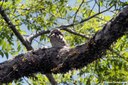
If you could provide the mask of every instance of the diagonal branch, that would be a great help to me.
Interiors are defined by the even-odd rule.
[[[80,36],[84,38],[88,39],[90,38],[80,33],[78,33],[72,30],[67,28],[68,29],[62,28],[60,29],[63,30],[64,30],[75,35]]]
[[[79,22],[80,23],[82,23],[91,19],[97,16],[98,15],[99,15],[111,9],[113,6],[112,6],[108,8],[107,9],[97,13]],[[77,23],[77,24],[78,24],[79,23]]]
[[[84,19],[77,23],[73,23],[68,25],[63,25],[59,27],[56,28],[63,28],[72,27],[72,26],[80,24],[85,22],[101,14],[111,9],[113,6],[110,7],[104,10],[93,15],[85,19]]]
[[[87,38],[85,35],[80,35],[82,34],[75,33],[69,29],[67,30],[65,30],[69,27],[71,27],[77,25],[81,23],[83,23],[97,16],[98,15],[99,15],[107,11],[112,8],[112,6],[107,9],[93,15],[85,19],[84,19],[81,21],[77,23],[73,23],[68,25],[62,25],[58,27],[54,27],[57,28],[59,28],[63,30],[64,30],[76,35]],[[31,42],[34,38],[36,38],[41,35],[46,34],[50,32],[50,30],[46,30],[46,31],[43,30],[41,31],[40,32],[30,36],[29,38]],[[69,30],[70,30],[71,31],[69,31]]]
[[[45,30],[47,31],[43,30],[35,34],[29,36],[28,38],[29,42],[32,42],[33,39],[36,38],[41,35],[46,34],[50,32],[50,30]]]
[[[105,55],[107,49],[109,49],[109,47],[121,37],[126,34],[124,33],[127,32],[128,32],[128,7],[125,8],[125,9],[121,11],[118,15],[107,23],[106,24],[103,28],[103,29],[99,31],[90,39],[85,44],[77,46],[73,48],[66,47],[60,48],[41,48],[34,51],[34,50],[24,54],[14,57],[14,59],[6,61],[2,63],[0,63],[0,83],[6,82],[4,83],[10,82],[15,79],[17,79],[23,76],[29,76],[29,74],[41,72],[46,73],[64,73],[75,68],[78,69],[82,68],[85,66],[102,57]]]
[[[75,13],[73,21],[74,24],[77,14],[79,11],[84,2],[84,0],[82,0],[82,1]]]
[[[7,17],[7,15],[5,14],[5,11],[3,10],[2,7],[0,7],[0,13],[3,18],[5,21],[7,23],[11,30],[13,31],[17,38],[21,41],[22,44],[26,47],[27,50],[32,50],[33,48],[32,48],[31,44],[27,40],[24,39],[23,36],[17,31],[17,29],[16,29],[15,25],[13,25],[9,18]],[[73,26],[83,22],[82,23],[108,10],[105,10],[101,12],[94,15],[84,20],[82,20],[81,22],[75,24],[66,25],[64,26],[64,29],[65,27],[67,28],[67,27]],[[35,37],[38,37],[41,34],[47,33],[51,31],[45,31],[45,32],[41,32],[35,35],[33,35],[33,37],[30,38],[30,41],[32,41],[32,39],[34,39]],[[76,35],[84,36],[80,34],[75,33]],[[74,33],[74,32],[70,31],[71,33]],[[60,26],[60,27],[63,27],[63,26]],[[69,31],[69,30],[68,30]]]
[[[90,11],[89,16],[90,16],[92,12],[95,7],[96,3],[95,2],[91,10]]]
[[[35,34],[31,35],[28,37],[28,41],[31,43],[34,38],[36,38],[41,35],[49,33],[51,30],[45,30],[47,31],[43,30]],[[66,28],[67,29],[63,28],[60,28],[60,30],[64,30],[75,35],[88,39],[90,38],[85,35],[80,33],[78,33],[70,29]]]
[[[28,43],[18,31],[15,26],[14,24],[13,26],[13,24],[5,13],[5,12],[2,8],[1,6],[0,9],[0,13],[3,18],[8,25],[9,27],[13,32],[16,36],[26,48],[28,50],[34,49],[30,46],[32,45],[29,45],[29,41]]]
[[[13,24],[10,20],[5,13],[5,12],[2,8],[1,6],[0,8],[0,13],[3,18],[8,25],[11,30],[13,31],[16,36],[26,48],[28,51],[33,50],[33,48],[28,40],[23,38],[23,37],[18,31],[15,26],[14,24],[13,26]],[[53,77],[52,74],[46,74],[47,77],[52,85],[56,85],[57,83]]]

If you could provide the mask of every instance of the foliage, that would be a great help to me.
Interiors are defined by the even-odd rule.
[[[99,30],[103,28],[104,24],[118,13],[118,11],[122,9],[128,2],[127,0],[90,0],[86,0],[82,3],[82,0],[5,0],[4,2],[0,1],[1,6],[3,7],[6,13],[9,17],[10,19],[16,27],[19,32],[24,36],[32,34],[38,32],[42,30],[50,30],[62,25],[72,24],[73,23],[77,23],[105,9],[111,7],[109,6],[113,6],[111,10],[101,14],[83,23],[79,23],[79,24],[69,28],[78,33],[84,34],[89,37],[91,37]],[[76,70],[71,71],[65,74],[58,74],[54,75],[55,79],[61,84],[86,84],[93,83],[97,84],[100,83],[104,83],[105,81],[112,82],[123,81],[127,81],[128,79],[128,37],[126,34],[125,36],[121,38],[115,43],[111,46],[117,53],[108,50],[104,58],[98,60],[92,63],[86,67],[82,69]],[[3,20],[1,16],[0,17],[0,55],[5,58],[5,57],[9,57],[27,51],[24,47],[9,28],[5,21]],[[83,43],[87,41],[88,40],[80,36],[75,35],[65,31],[63,31],[64,36],[66,40],[70,45],[72,47]],[[39,48],[41,46],[50,46],[48,36],[46,35],[42,35],[42,36],[37,38],[32,42],[32,46],[35,48]],[[40,85],[49,84],[49,82],[46,77],[41,75],[42,74],[37,74],[38,79],[29,78],[28,81],[32,83],[34,84],[32,85]],[[15,81],[16,85],[20,85],[24,83],[25,81],[21,79],[22,80]],[[80,8],[80,4],[83,4],[81,6]]]

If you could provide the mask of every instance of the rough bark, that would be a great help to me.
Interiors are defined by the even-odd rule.
[[[44,74],[47,73],[64,73],[75,68],[75,69],[79,69],[89,64],[97,59],[102,57],[102,55],[104,55],[107,49],[115,42],[127,32],[128,32],[128,7],[127,7],[119,13],[116,17],[112,19],[104,26],[102,30],[99,31],[89,40],[85,44],[77,46],[74,48],[70,48],[66,47],[62,48],[42,48],[23,54],[21,54],[10,60],[2,63],[0,63],[0,81],[1,83],[5,82],[6,83],[24,76],[28,76],[33,73],[43,72]]]
[[[40,35],[41,34],[49,32],[49,30],[47,31],[43,31],[38,33],[38,34],[28,38],[29,39],[24,38],[19,32],[16,28],[16,27],[11,21],[5,12],[2,8],[1,6],[0,9],[0,13],[3,18],[8,25],[11,30],[12,30],[15,35],[21,42],[26,48],[28,51],[33,50],[33,47],[31,46],[32,38],[33,40],[35,36],[36,37]],[[57,85],[57,83],[52,75],[53,74],[45,74],[52,85]],[[34,76],[34,75],[33,74],[33,76]]]

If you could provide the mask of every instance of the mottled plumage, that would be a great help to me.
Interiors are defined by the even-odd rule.
[[[67,46],[67,45],[62,33],[61,33],[59,29],[54,29],[56,30],[51,31],[50,36],[49,34],[51,45],[52,43],[52,47],[62,47]]]

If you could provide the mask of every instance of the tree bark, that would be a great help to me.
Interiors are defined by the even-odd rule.
[[[77,46],[73,48],[66,47],[62,48],[42,48],[35,50],[29,51],[28,53],[22,54],[21,54],[10,60],[0,63],[0,82],[3,83],[7,83],[24,76],[30,76],[30,74],[41,72],[41,73],[43,72],[44,74],[49,73],[64,73],[74,69],[79,69],[102,57],[104,55],[105,55],[106,50],[115,42],[127,32],[128,32],[128,7],[127,7],[119,13],[116,17],[112,19],[104,26],[102,30],[98,31],[93,37],[84,44],[82,45]]]
[[[19,32],[16,28],[15,26],[11,21],[5,12],[2,8],[1,6],[0,9],[0,13],[3,18],[8,25],[9,27],[13,32],[16,36],[26,48],[28,51],[33,50],[33,47],[31,46],[32,38],[33,40],[35,36],[36,37],[40,35],[41,34],[51,32],[49,30],[47,31],[43,31],[38,33],[38,34],[31,37],[29,37],[29,39],[24,38]],[[53,77],[51,73],[51,75],[49,74],[45,74],[52,85],[57,85],[57,83]],[[34,75],[33,74],[33,76],[34,76]]]

